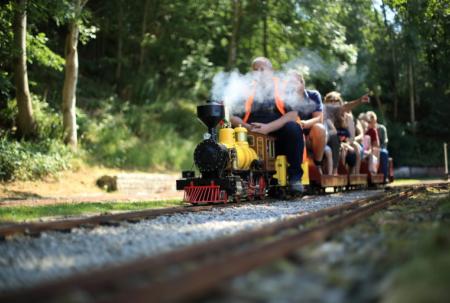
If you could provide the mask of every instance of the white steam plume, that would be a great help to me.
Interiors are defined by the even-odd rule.
[[[295,71],[301,73],[306,78],[312,77],[332,81],[339,79],[345,79],[350,82],[350,78],[354,79],[354,69],[345,62],[338,62],[337,60],[327,61],[323,60],[321,56],[316,53],[306,49],[301,50],[302,56],[295,59],[283,65],[282,70],[273,73],[267,72],[250,72],[243,75],[237,71],[228,72],[221,72],[215,75],[212,88],[211,95],[213,101],[222,102],[229,108],[232,114],[243,114],[245,111],[245,103],[248,98],[253,92],[256,82],[258,87],[254,93],[254,103],[261,103],[269,99],[273,99],[274,93],[272,76],[278,77],[282,94],[282,98],[285,104],[307,116],[314,111],[316,107],[315,103],[311,100],[304,98],[297,93],[297,85],[296,78],[292,75],[291,71]],[[308,88],[308,82],[305,87]]]

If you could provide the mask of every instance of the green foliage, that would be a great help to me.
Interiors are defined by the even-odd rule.
[[[35,120],[37,124],[38,129],[37,130],[38,137],[36,138],[39,140],[43,140],[47,139],[58,140],[63,137],[63,128],[62,123],[61,114],[53,108],[49,106],[49,104],[35,95],[32,95],[32,104]]]
[[[276,69],[301,65],[309,74],[306,86],[317,88],[323,95],[332,90],[339,90],[350,101],[370,89],[379,96],[386,119],[397,123],[388,126],[391,153],[397,164],[440,164],[440,141],[448,141],[450,133],[447,117],[449,111],[450,27],[448,2],[436,0],[382,0],[384,11],[373,4],[381,1],[325,1],[319,0],[297,1],[240,1],[239,26],[236,33],[236,62],[228,67],[230,42],[233,33],[234,1],[172,1],[150,0],[126,1],[88,1],[81,11],[77,11],[71,0],[50,0],[46,1],[27,1],[28,70],[32,93],[42,96],[32,102],[39,128],[39,138],[61,138],[60,110],[64,60],[61,56],[64,52],[68,22],[76,22],[80,27],[79,61],[79,80],[77,90],[77,115],[81,143],[91,155],[91,160],[113,166],[147,169],[156,167],[177,169],[190,163],[191,151],[198,141],[202,126],[195,118],[195,105],[208,100],[212,77],[219,71],[231,69],[247,72],[252,58],[265,54],[271,59]],[[15,2],[0,3],[0,122],[0,135],[12,131],[16,112],[6,100],[14,99],[12,24]],[[407,124],[410,120],[408,108],[411,91],[415,94],[417,129],[415,133]],[[391,9],[396,18],[390,20],[382,13]],[[409,67],[413,64],[413,88],[409,81]]]
[[[31,97],[33,112],[38,129],[37,130],[37,140],[44,140],[48,139],[57,140],[61,139],[63,131],[61,118],[59,113],[47,103],[38,96],[33,94]],[[16,129],[15,124],[15,119],[18,113],[17,104],[15,98],[6,102],[6,105],[4,109],[0,111],[0,119],[7,121],[10,126],[10,129],[0,129],[0,135],[5,135],[8,133],[14,134]]]
[[[43,177],[69,168],[71,160],[73,156],[69,148],[62,144],[61,140],[62,136],[62,124],[60,115],[45,102],[35,95],[32,95],[32,104],[33,110],[38,127],[38,133],[34,142],[17,141],[12,137],[15,131],[14,120],[17,114],[17,106],[15,100],[11,100],[6,103],[6,108],[0,112],[0,118],[10,122],[11,128],[0,130],[0,180],[4,181],[19,180],[29,180]]]
[[[388,148],[390,155],[394,157],[395,166],[441,166],[443,162],[442,141],[434,139],[430,137],[420,137],[412,133],[411,126],[404,126],[398,123],[387,123],[389,141]]]
[[[12,32],[10,29],[12,25],[12,6],[10,2],[6,4],[0,4],[0,102],[3,100],[8,100],[10,97],[10,92],[13,87],[11,79],[11,73],[9,69],[9,60],[11,60],[11,48],[13,36]]]
[[[29,180],[43,177],[69,168],[72,155],[69,149],[61,143],[54,140],[48,139],[38,142],[21,142],[9,140],[6,135],[0,138],[0,180],[4,181],[19,180]]]
[[[192,155],[194,147],[199,140],[201,125],[197,120],[194,113],[195,107],[183,101],[165,106],[160,105],[134,106],[127,103],[122,105],[120,109],[114,108],[115,100],[107,100],[103,108],[104,112],[100,113],[93,119],[86,119],[85,114],[79,114],[80,136],[82,144],[88,152],[90,160],[107,166],[140,169],[161,169],[178,170],[182,168],[188,168],[192,166]]]
[[[32,63],[35,61],[43,66],[48,67],[60,72],[62,71],[64,66],[65,62],[64,58],[55,53],[46,46],[48,39],[44,33],[39,33],[36,35],[27,34],[27,49],[29,52],[29,56],[27,57],[28,63]]]

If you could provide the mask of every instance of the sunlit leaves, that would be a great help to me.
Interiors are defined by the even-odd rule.
[[[79,39],[82,44],[86,44],[89,41],[96,38],[96,33],[98,32],[99,28],[93,25],[89,26],[88,27],[85,23],[81,23],[79,26],[79,30],[80,36],[79,34]]]
[[[27,38],[28,62],[32,64],[34,62],[47,67],[54,69],[58,71],[62,71],[65,61],[62,57],[55,53],[47,47],[46,42],[47,44],[48,39],[44,33],[39,33],[36,35],[27,34]]]

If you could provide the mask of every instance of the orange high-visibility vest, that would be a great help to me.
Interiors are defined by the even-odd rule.
[[[286,114],[285,106],[283,101],[280,95],[279,86],[279,78],[275,77],[273,77],[274,87],[274,92],[275,104],[278,110],[282,115]],[[251,114],[251,110],[256,92],[256,84],[254,81],[252,84],[252,89],[251,93],[247,99],[245,105],[245,115],[243,119],[244,124],[245,122],[246,124]],[[303,157],[303,161],[305,161],[307,157],[306,148],[306,142],[304,145]],[[299,125],[301,121],[300,117],[299,116],[296,121]],[[304,143],[305,141],[305,136],[303,135]],[[284,85],[286,84],[285,82]]]
[[[275,77],[273,77],[274,85],[274,90],[275,104],[279,112],[280,112],[283,116],[286,112],[283,100],[281,98],[279,91],[279,78]],[[247,99],[245,105],[245,115],[243,119],[243,123],[247,123],[251,113],[251,109],[254,101],[254,97],[256,92],[256,85],[254,81],[252,85],[252,89],[251,93]]]

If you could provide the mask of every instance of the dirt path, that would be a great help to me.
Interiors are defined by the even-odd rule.
[[[76,171],[68,171],[60,173],[58,176],[46,178],[39,181],[20,181],[4,183],[0,181],[0,206],[27,205],[41,205],[61,203],[103,202],[118,201],[124,201],[124,202],[157,200],[178,199],[182,199],[182,192],[167,189],[150,192],[106,192],[96,185],[96,180],[102,176],[107,175],[115,175],[129,172],[95,167],[83,168]]]

